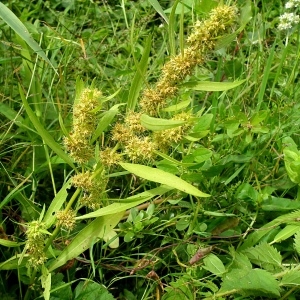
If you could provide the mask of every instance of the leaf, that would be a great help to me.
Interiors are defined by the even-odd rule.
[[[124,214],[124,212],[120,212],[118,213],[104,216],[96,218],[96,219],[87,225],[84,229],[80,231],[72,241],[61,253],[54,261],[49,268],[49,272],[51,272],[63,265],[68,261],[76,257],[82,253],[90,247],[93,243],[99,241],[96,239],[102,239],[105,235],[110,233],[110,232],[119,222]]]
[[[296,233],[294,239],[294,247],[298,254],[299,256],[300,254],[300,233]]]
[[[282,198],[271,196],[270,195],[267,199],[262,201],[261,206],[262,210],[267,211],[285,211],[299,209],[300,207],[300,202],[294,201],[296,200],[291,200],[286,198]]]
[[[197,188],[178,177],[174,175],[158,169],[138,164],[124,163],[119,164],[125,169],[130,172],[136,175],[145,179],[167,185],[171,187],[175,188],[189,194],[200,197],[209,197],[210,195],[204,193],[197,189]]]
[[[186,85],[192,89],[192,90],[205,91],[227,91],[227,90],[235,88],[245,82],[247,80],[238,80],[240,81],[228,82],[217,82],[205,81],[201,81],[197,82],[189,83],[184,84],[185,87]]]
[[[55,220],[55,213],[60,210],[63,204],[66,200],[68,195],[67,188],[68,190],[71,186],[71,179],[69,179],[60,190],[52,201],[44,217],[43,222],[45,223],[46,227],[47,228],[51,227],[53,224]]]
[[[146,41],[144,48],[143,54],[139,63],[136,63],[136,67],[137,69],[131,84],[128,96],[127,105],[127,110],[133,110],[135,109],[141,88],[144,81],[145,74],[147,70],[148,60],[151,47],[152,37],[149,35]]]
[[[185,124],[187,122],[180,120],[173,120],[157,118],[151,117],[147,115],[143,114],[141,117],[141,124],[146,128],[153,131],[157,131],[169,129],[180,126]]]
[[[60,145],[56,142],[55,141],[51,135],[41,124],[31,108],[30,107],[28,102],[23,92],[21,85],[19,83],[19,92],[25,109],[32,123],[43,140],[52,150],[68,164],[74,169],[75,169],[75,167],[72,160],[62,149]]]
[[[260,239],[266,235],[271,231],[276,230],[276,227],[284,223],[291,223],[293,222],[298,224],[298,221],[297,221],[300,217],[300,212],[299,210],[288,214],[282,215],[271,221],[271,222],[267,223],[261,227],[260,228],[259,230],[250,234],[244,242],[239,248],[239,250],[244,250],[250,247],[251,247],[260,241]]]
[[[47,57],[43,50],[41,48],[31,36],[28,31],[26,27],[24,25],[13,12],[2,3],[0,1],[0,16],[6,24],[12,28],[30,47],[35,53],[43,58],[54,70],[57,75],[58,75],[53,65]]]
[[[176,223],[176,228],[178,231],[182,231],[186,229],[190,224],[190,218],[182,218],[177,222]]]
[[[129,197],[126,199],[119,199],[120,202],[112,204],[93,212],[87,214],[82,216],[76,217],[76,220],[92,218],[98,217],[125,211],[126,210],[136,206],[144,202],[149,200],[154,197],[158,195],[162,195],[167,192],[173,189],[167,186],[160,186],[160,187],[149,190],[133,196]]]
[[[24,242],[20,243],[4,239],[0,238],[0,245],[7,247],[20,247],[23,243],[24,245]]]
[[[284,275],[281,280],[280,285],[287,286],[299,286],[300,284],[300,271],[298,270],[291,270],[284,274]]]
[[[172,112],[181,110],[189,106],[191,102],[191,100],[186,100],[181,102],[180,102],[177,104],[161,109],[161,111],[168,112]]]
[[[279,284],[272,275],[268,272],[264,270],[258,269],[244,269],[235,269],[225,275],[219,293],[224,293],[229,291],[236,290],[236,292],[245,296],[265,296],[269,299],[279,297]]]
[[[43,294],[45,300],[49,300],[50,298],[51,280],[51,274],[44,265],[42,265],[42,269],[41,284],[43,288],[44,289]]]
[[[198,148],[192,153],[195,162],[200,163],[205,161],[209,159],[212,155],[212,151],[208,149],[204,148]]]
[[[193,132],[204,131],[210,128],[211,121],[213,120],[213,114],[205,114],[199,118],[199,120],[195,125],[193,129]]]
[[[277,234],[272,242],[272,244],[275,243],[280,242],[287,239],[292,236],[296,233],[300,231],[300,225],[288,225]]]
[[[203,259],[204,264],[204,268],[212,273],[217,276],[219,276],[225,273],[226,271],[225,267],[222,261],[215,255],[211,253]]]
[[[98,284],[98,283],[86,280],[87,281],[82,281],[76,286],[75,291],[75,295],[74,300],[95,300],[93,299],[102,300],[115,300],[115,299],[112,294],[108,292],[108,290],[102,285]]]
[[[165,21],[168,25],[169,23],[169,22],[168,18],[164,12],[161,6],[157,0],[148,0],[148,1],[153,7],[157,12]]]
[[[165,290],[166,292],[161,299],[162,300],[193,300],[195,299],[189,287],[187,282],[182,279],[180,279],[175,282],[171,282],[170,285],[170,287],[166,287]]]
[[[265,242],[264,242],[262,243],[261,243],[255,247],[250,248],[242,252],[249,258],[251,262],[269,271],[280,270],[283,268],[281,266],[282,258],[279,252],[272,246]]]
[[[102,133],[111,123],[117,113],[119,112],[118,107],[119,105],[114,105],[110,110],[106,111],[100,120],[95,131],[91,140],[91,143],[94,143],[96,140]]]

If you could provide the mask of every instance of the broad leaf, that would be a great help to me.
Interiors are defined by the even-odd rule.
[[[204,263],[204,268],[209,271],[215,275],[219,276],[225,273],[226,271],[225,267],[221,260],[215,255],[211,253],[203,259]]]
[[[300,270],[290,270],[283,276],[280,284],[286,286],[300,286]]]
[[[281,270],[281,266],[282,258],[280,254],[274,247],[270,245],[265,242],[264,242],[254,247],[250,248],[242,252],[247,255],[251,262],[269,271],[280,270]]]
[[[236,292],[245,296],[258,296],[275,297],[279,297],[279,284],[272,275],[268,272],[264,270],[258,269],[235,269],[225,275],[223,282],[221,286],[220,293],[224,293],[229,291],[236,290]]]

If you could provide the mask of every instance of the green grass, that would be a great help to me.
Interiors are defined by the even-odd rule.
[[[286,9],[281,1],[235,2],[238,10],[235,21],[222,36],[218,36],[214,49],[206,52],[202,63],[183,79],[173,81],[179,92],[172,94],[165,107],[157,106],[152,116],[144,110],[135,125],[143,130],[127,136],[134,141],[130,149],[124,130],[116,142],[115,126],[119,123],[127,128],[132,109],[139,113],[146,88],[158,93],[154,85],[161,80],[162,67],[173,57],[188,47],[187,37],[193,32],[193,24],[198,20],[205,20],[218,2],[206,1],[123,1],[13,1],[7,6],[26,27],[37,44],[26,43],[26,35],[18,36],[9,25],[10,19],[0,20],[0,84],[1,88],[0,115],[0,221],[0,294],[3,299],[163,299],[298,299],[300,279],[299,261],[300,249],[300,193],[299,87],[299,26],[294,26],[288,33],[278,30],[279,17]],[[84,88],[96,89],[102,92],[88,117],[96,120],[90,137],[80,136],[92,149],[92,158],[80,164],[65,147],[66,137],[74,137],[73,110],[81,100]],[[123,160],[107,166],[102,151],[107,148]],[[83,173],[87,174],[92,186],[91,191],[77,177],[78,183],[71,185],[71,180]],[[135,158],[132,151],[140,152],[148,140],[148,147],[157,147],[147,156]],[[181,136],[168,145],[161,143],[169,136],[173,137],[179,132]],[[92,203],[85,199],[85,194],[95,196]],[[37,56],[34,52],[38,46],[44,51]],[[66,217],[73,225],[65,229]],[[34,224],[38,224],[37,233],[32,232]],[[43,52],[52,64],[42,59]],[[38,266],[38,259],[44,256],[44,261]],[[80,124],[79,129],[86,129],[87,124]],[[66,215],[60,220],[58,211]],[[38,247],[40,252],[29,247]]]

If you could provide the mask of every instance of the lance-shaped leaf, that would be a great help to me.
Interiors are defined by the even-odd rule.
[[[0,16],[6,24],[12,28],[30,47],[33,51],[43,58],[55,71],[57,73],[53,65],[47,57],[43,50],[41,48],[33,38],[32,38],[27,29],[24,25],[13,12],[2,3],[0,1]]]
[[[182,86],[187,86],[194,90],[203,91],[213,91],[211,92],[218,91],[226,91],[230,89],[232,89],[240,85],[246,81],[244,80],[238,80],[240,81],[228,82],[214,82],[208,81],[190,82],[186,83]]]
[[[147,166],[136,164],[124,163],[119,164],[125,169],[130,172],[142,178],[159,183],[164,184],[182,191],[189,194],[200,197],[208,197],[211,195],[202,192],[192,185],[180,178],[174,175],[159,169],[153,168]]]
[[[77,235],[72,241],[61,253],[54,261],[49,268],[49,272],[51,272],[58,268],[64,264],[68,261],[76,257],[92,246],[93,243],[97,242],[98,239],[103,239],[107,234],[110,235],[113,228],[118,224],[122,217],[124,213],[122,212],[116,214],[100,217],[96,219],[89,224],[82,230]]]
[[[153,131],[157,131],[169,129],[180,126],[186,123],[184,122],[186,121],[178,120],[173,120],[157,118],[151,117],[147,115],[143,114],[141,117],[141,124],[146,128]]]

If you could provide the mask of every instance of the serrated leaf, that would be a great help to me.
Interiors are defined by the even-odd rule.
[[[287,239],[292,236],[296,233],[300,231],[300,225],[288,225],[277,234],[272,242],[272,244],[275,243],[280,242]]]
[[[229,291],[236,290],[236,292],[245,296],[264,296],[268,297],[268,299],[280,296],[279,289],[279,284],[272,275],[268,272],[264,270],[258,269],[235,269],[225,275],[223,282],[221,286],[220,293],[224,293]]]
[[[300,233],[296,233],[298,234],[295,234],[294,241],[294,247],[298,254],[299,256],[300,254]]]
[[[185,124],[187,122],[180,120],[173,120],[157,118],[151,117],[147,115],[143,114],[141,117],[141,124],[146,128],[153,131],[159,131],[174,128]]]
[[[248,270],[252,269],[252,265],[250,261],[246,255],[240,252],[235,252],[235,251],[232,247],[232,251],[233,260],[230,266],[229,267],[229,271],[233,270],[234,269],[245,269],[243,270],[250,269]]]
[[[284,276],[283,276],[280,284],[286,286],[291,286],[289,285],[295,286],[299,286],[300,284],[300,271],[298,270],[291,270],[287,272],[289,273],[284,274]]]
[[[200,197],[208,197],[211,196],[202,192],[192,185],[188,183],[182,179],[174,175],[159,169],[137,164],[124,163],[119,164],[125,169],[130,172],[142,178],[169,186],[182,191],[189,194]]]
[[[211,253],[203,259],[204,264],[204,268],[209,271],[215,275],[219,276],[225,273],[226,271],[225,267],[222,261],[215,255]]]
[[[264,242],[254,247],[250,248],[242,252],[248,257],[251,262],[269,271],[273,271],[276,270],[281,269],[281,266],[282,258],[279,252],[272,246],[265,242]]]

